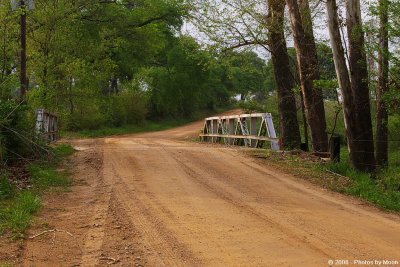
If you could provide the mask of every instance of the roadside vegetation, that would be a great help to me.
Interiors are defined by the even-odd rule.
[[[14,174],[4,171],[0,174],[0,235],[5,235],[16,238],[23,237],[25,231],[30,224],[34,215],[41,208],[41,197],[43,193],[56,188],[65,189],[72,183],[66,170],[59,170],[61,162],[64,158],[72,154],[74,150],[68,145],[59,145],[49,149],[49,153],[48,157],[36,160],[20,168],[26,169],[27,171],[24,181],[12,176],[20,174],[18,172]]]
[[[61,137],[66,139],[81,138],[97,138],[111,136],[130,134],[161,131],[184,125],[195,121],[216,113],[221,113],[227,110],[235,108],[237,106],[232,104],[228,105],[224,109],[220,108],[213,111],[203,112],[199,113],[188,118],[167,118],[163,119],[153,120],[144,121],[138,124],[127,124],[117,127],[102,127],[98,129],[92,130],[66,131],[61,131]]]
[[[265,163],[273,166],[285,172],[287,172],[327,189],[359,198],[369,202],[384,210],[400,212],[400,154],[399,150],[390,152],[391,164],[392,167],[379,171],[372,179],[370,174],[361,172],[355,169],[350,165],[348,160],[349,154],[346,147],[342,147],[341,152],[341,162],[336,163],[329,161],[322,160],[310,153],[300,151],[290,152],[276,152],[268,150],[259,150],[250,152],[250,155],[257,158],[266,160]]]

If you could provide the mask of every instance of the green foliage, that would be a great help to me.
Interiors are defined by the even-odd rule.
[[[34,127],[34,122],[32,114],[35,114],[26,105],[20,104],[12,100],[0,100],[0,163],[7,160],[12,161],[24,157],[29,158],[33,155],[38,155],[42,152],[37,146],[33,144],[35,138]]]
[[[225,70],[227,80],[230,91],[240,94],[243,100],[247,97],[255,96],[260,100],[264,100],[268,92],[265,84],[268,76],[267,71],[268,69],[266,63],[255,53],[250,51],[234,52],[230,51],[220,57],[220,61]]]
[[[71,181],[66,173],[58,171],[52,166],[41,164],[33,164],[28,167],[31,176],[32,182],[36,189],[42,190],[46,189],[50,187],[66,187],[70,185]]]
[[[66,172],[57,169],[61,160],[67,156],[71,155],[74,151],[70,145],[61,145],[51,148],[54,157],[48,159],[46,162],[41,162],[31,164],[27,167],[31,178],[32,187],[28,190],[19,191],[11,185],[9,181],[5,175],[0,175],[0,202],[1,206],[0,211],[0,234],[7,230],[11,230],[15,236],[20,237],[29,225],[33,216],[40,209],[40,194],[44,191],[52,187],[61,187],[65,188],[71,184],[71,181]]]
[[[149,105],[151,117],[165,117],[188,118],[193,117],[198,111],[207,110],[212,110],[222,104],[226,104],[229,100],[231,95],[222,81],[223,70],[216,60],[208,51],[201,49],[193,38],[186,36],[173,39],[165,52],[160,56],[159,61],[164,63],[161,66],[149,68],[146,72],[145,82],[149,85]]]
[[[119,126],[128,125],[126,124],[135,125],[142,123],[145,119],[147,114],[147,103],[145,93],[140,91],[128,91],[126,90],[117,95],[110,96],[107,102],[107,110],[106,114],[109,116],[107,125]],[[85,129],[82,126],[81,129]]]
[[[398,151],[400,147],[399,129],[400,129],[400,114],[394,114],[389,117],[388,127],[389,135],[389,149],[393,152]],[[396,162],[399,164],[400,164],[400,162]]]
[[[0,230],[8,229],[12,229],[16,233],[20,233],[28,227],[32,217],[35,212],[37,212],[40,207],[40,200],[38,196],[34,193],[30,191],[23,191],[18,194],[10,206],[0,211]]]
[[[54,161],[57,162],[62,159],[73,154],[75,151],[73,147],[71,145],[67,144],[59,144],[52,148],[51,151],[53,152],[54,156]]]
[[[0,174],[0,201],[11,198],[14,194],[15,193],[15,189],[13,185],[12,185],[7,177],[8,176],[4,174]]]
[[[342,148],[341,159],[342,159],[340,163],[332,163],[324,164],[323,167],[325,167],[329,170],[339,174],[351,178],[352,184],[345,191],[346,193],[369,201],[376,204],[381,207],[391,210],[400,211],[400,164],[394,162],[400,160],[400,153],[396,151],[391,153],[389,157],[391,160],[389,169],[381,170],[373,180],[369,174],[359,172],[352,168],[349,164],[347,148]]]

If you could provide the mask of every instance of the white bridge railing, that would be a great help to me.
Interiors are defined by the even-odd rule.
[[[276,134],[271,113],[256,113],[254,114],[247,114],[228,116],[206,118],[205,121],[203,130],[200,136],[201,141],[208,142],[229,144],[230,145],[243,145],[249,147],[262,148],[265,142],[271,142],[271,150],[279,150],[279,139]]]
[[[45,139],[45,140],[50,142],[58,140],[58,117],[55,115],[50,113],[43,109],[37,109],[36,112],[37,117],[36,122],[36,132]]]

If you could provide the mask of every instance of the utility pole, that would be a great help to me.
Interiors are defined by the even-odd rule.
[[[26,58],[26,7],[25,2],[26,1],[22,0],[20,2],[21,13],[20,22],[20,32],[21,36],[20,37],[21,42],[20,67],[20,95],[21,99],[25,99],[27,89],[28,89],[27,79]]]
[[[18,9],[21,11],[20,20],[20,43],[21,47],[20,54],[20,98],[23,99],[25,98],[28,87],[27,70],[27,61],[26,50],[27,42],[26,38],[27,22],[27,11],[35,9],[34,0],[11,0],[11,7],[13,11]]]

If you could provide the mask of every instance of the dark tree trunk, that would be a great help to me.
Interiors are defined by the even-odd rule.
[[[375,164],[374,146],[370,104],[370,94],[368,84],[368,72],[366,59],[366,55],[364,49],[364,34],[362,28],[360,2],[360,0],[346,0],[347,18],[347,26],[349,45],[349,61],[351,82],[354,105],[357,124],[357,136],[353,137],[354,146],[357,151],[353,151],[353,163],[356,168],[363,171],[374,172],[376,167]]]
[[[278,0],[269,0],[268,29],[269,27],[269,47],[271,51],[272,62],[274,67],[274,76],[276,81],[278,94],[278,105],[280,117],[280,132],[283,142],[282,144],[284,149],[297,149],[300,147],[301,139],[297,115],[296,102],[293,89],[295,83],[292,77],[289,58],[284,32],[284,16],[285,2]]]
[[[386,167],[388,163],[388,114],[387,107],[383,99],[384,95],[388,90],[389,70],[389,62],[388,58],[389,54],[388,39],[388,0],[379,0],[379,16],[380,24],[379,37],[380,47],[378,57],[378,82],[377,105],[377,118],[376,141],[376,156],[377,164],[381,167]]]
[[[311,66],[312,76],[311,76],[313,80],[320,80],[320,75],[318,61],[317,52],[314,35],[313,28],[312,18],[308,0],[298,0],[299,2],[300,14],[304,32],[304,44],[309,54],[309,61]],[[314,88],[315,91],[319,92],[322,100],[322,90],[318,90]]]
[[[308,44],[310,37],[310,31],[307,35],[305,33],[297,0],[286,0],[289,10],[290,17],[294,38],[297,57],[300,73],[301,86],[303,94],[308,124],[309,124],[311,131],[313,150],[319,152],[328,152],[328,137],[326,131],[326,125],[325,112],[322,94],[319,90],[315,90],[313,83],[316,77],[319,77],[318,68],[313,59],[316,55],[311,51]]]
[[[302,92],[300,92],[301,106],[303,122],[303,126],[304,132],[303,131],[304,137],[304,142],[306,149],[307,147],[306,151],[309,151],[309,141],[308,126],[309,128],[307,121],[306,111],[305,109],[304,100]]]

